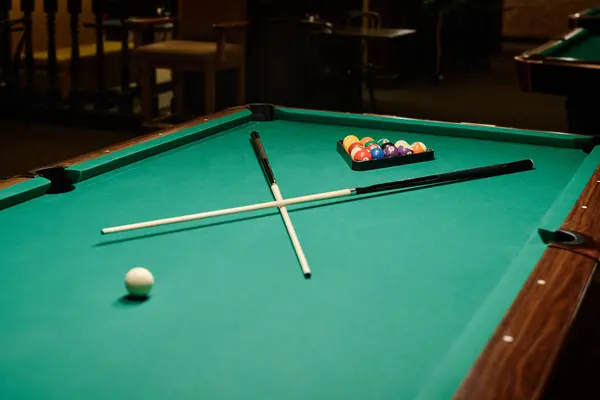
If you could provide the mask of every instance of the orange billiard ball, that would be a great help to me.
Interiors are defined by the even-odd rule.
[[[420,142],[415,142],[410,146],[415,154],[426,152],[427,148],[424,143]]]

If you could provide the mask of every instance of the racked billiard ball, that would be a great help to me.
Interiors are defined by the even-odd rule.
[[[365,150],[364,147],[360,146],[357,146],[352,149],[349,154],[350,154],[351,158],[354,159],[354,155],[358,152],[362,150]]]
[[[372,149],[370,151],[371,156],[373,160],[376,160],[381,159],[385,157],[384,151],[381,148],[377,147],[372,147]]]
[[[399,140],[395,142],[395,146],[398,148],[402,146],[403,147],[410,147],[410,145],[407,141],[403,140]]]
[[[383,148],[383,145],[386,143],[390,143],[390,141],[386,138],[381,138],[383,139],[379,139],[377,142],[378,145]]]
[[[356,151],[352,157],[352,160],[360,162],[364,161],[368,161],[372,159],[371,155],[369,151],[363,148]]]
[[[355,142],[359,142],[359,138],[354,135],[347,135],[343,140],[343,146],[346,151],[348,151],[348,147],[353,143]]]
[[[362,138],[360,141],[362,145],[366,147],[366,143],[372,141],[373,141],[375,140],[371,137],[367,137],[369,136]]]
[[[420,142],[415,142],[411,145],[411,149],[412,147],[414,153],[416,154],[425,152],[427,149],[427,148],[424,143]]]
[[[359,142],[355,142],[351,144],[350,144],[347,150],[348,153],[351,154],[352,150],[356,148],[363,148],[363,145]]]
[[[372,144],[372,145],[366,147],[367,149],[367,150],[371,151],[375,148],[381,149],[381,147],[376,144]]]
[[[370,141],[369,141],[364,144],[365,148],[370,148],[368,147],[374,144],[376,145],[376,142],[372,140]]]
[[[386,157],[392,157],[396,155],[396,152],[397,150],[395,146],[390,144],[390,145],[384,147],[383,150],[384,153]]]
[[[411,155],[413,154],[413,150],[411,148],[403,146],[400,146],[396,148],[396,152],[397,156],[404,156]]]

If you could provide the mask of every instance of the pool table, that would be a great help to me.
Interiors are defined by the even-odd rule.
[[[569,25],[572,30],[579,27],[584,28],[592,29],[596,29],[600,28],[600,7],[592,7],[576,13],[569,15]]]
[[[280,399],[535,399],[541,394],[597,266],[600,235],[600,151],[593,137],[461,123],[448,123],[378,115],[337,113],[254,104],[227,110],[18,177],[0,181],[0,398],[224,399],[243,398]],[[106,235],[100,233],[105,227],[274,200],[249,139],[252,131],[259,132],[284,198],[525,159],[534,160],[533,170],[487,178],[288,206],[288,211],[313,274],[305,279],[277,208]],[[336,142],[348,135],[422,142],[435,150],[435,160],[366,171],[353,171],[336,150]],[[157,280],[149,298],[141,301],[127,297],[124,282],[126,271],[138,265],[149,269]]]
[[[600,103],[596,97],[600,89],[600,30],[583,28],[579,27],[573,30],[561,38],[547,42],[516,57],[517,70],[519,83],[522,91],[527,92],[550,94],[565,97],[569,131],[575,133],[594,135],[600,134],[596,118]]]

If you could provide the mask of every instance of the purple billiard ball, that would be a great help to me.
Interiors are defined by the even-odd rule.
[[[396,155],[396,151],[397,151],[396,147],[392,145],[388,145],[383,150],[386,157],[392,157]]]
[[[379,147],[375,147],[371,149],[370,153],[373,160],[376,160],[381,159],[385,157],[384,151],[380,148]]]
[[[403,156],[412,155],[413,153],[412,149],[403,146],[399,146],[398,148],[397,146],[396,152],[397,156]]]

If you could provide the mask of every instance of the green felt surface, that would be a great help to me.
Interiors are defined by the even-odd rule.
[[[237,399],[242,398],[284,399],[450,398],[545,248],[534,234],[539,226],[560,224],[600,160],[600,153],[573,149],[580,138],[548,134],[547,143],[563,143],[562,147],[518,143],[528,135],[513,130],[514,140],[492,141],[493,128],[475,128],[490,141],[442,134],[456,126],[441,124],[435,135],[388,129],[416,127],[420,122],[399,122],[383,130],[352,127],[348,116],[327,124],[312,123],[305,113],[287,113],[288,120],[237,123],[213,135],[122,165],[114,164],[80,183],[73,192],[34,198],[0,212],[0,238],[0,318],[0,398],[86,399],[183,398]],[[107,236],[99,235],[103,227],[272,200],[272,196],[251,148],[249,134],[259,130],[284,197],[288,197],[529,158],[536,162],[536,170],[513,175],[381,195],[291,206],[290,214],[313,271],[312,279],[304,280],[277,209]],[[436,161],[366,172],[352,172],[335,150],[335,143],[348,134],[412,141],[420,140],[436,150]],[[123,300],[125,271],[134,266],[145,266],[153,271],[157,283],[150,300],[133,305]],[[355,126],[363,125],[364,118],[354,120]],[[187,134],[204,136],[192,129]]]
[[[595,7],[588,9],[586,13],[583,15],[595,16],[599,16],[600,14],[600,7]]]
[[[49,181],[41,177],[35,177],[35,178],[24,181],[18,184],[7,187],[0,191],[0,210],[42,195],[44,194],[50,185]]]
[[[588,30],[583,30],[566,40],[562,41],[556,45],[549,48],[542,52],[542,55],[553,57],[570,58],[587,61],[591,61],[595,62],[600,61],[600,32],[596,32]]]

